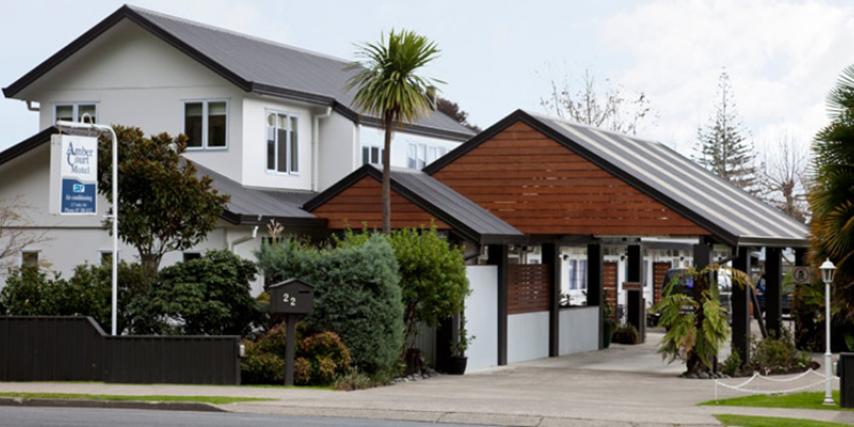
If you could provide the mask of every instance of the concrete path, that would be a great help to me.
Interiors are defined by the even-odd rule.
[[[664,363],[654,351],[661,334],[651,333],[646,344],[635,346],[614,346],[608,350],[540,360],[459,376],[439,376],[427,380],[352,392],[341,392],[313,389],[269,387],[143,385],[88,383],[0,383],[0,391],[124,394],[213,395],[267,397],[275,400],[268,402],[256,402],[222,405],[226,409],[237,412],[307,416],[334,416],[449,423],[527,426],[601,425],[616,426],[673,425],[718,425],[712,414],[733,413],[843,421],[845,415],[837,411],[813,411],[719,407],[697,407],[697,402],[714,399],[714,386],[710,380],[692,380],[677,378],[683,368],[678,362],[671,365]]]

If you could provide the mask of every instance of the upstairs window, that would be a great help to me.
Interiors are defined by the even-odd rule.
[[[427,162],[427,146],[423,144],[410,143],[408,146],[407,167],[411,169],[421,170],[426,166]]]
[[[276,112],[267,112],[266,132],[267,136],[267,163],[266,167],[268,171],[278,173],[299,174],[298,118],[294,115]]]
[[[39,263],[39,251],[22,251],[21,256],[21,267],[38,267]]]
[[[381,165],[384,149],[376,146],[362,146],[362,165],[366,164]]]
[[[188,149],[222,149],[227,147],[227,101],[193,101],[184,103],[184,133],[188,138]]]
[[[77,122],[83,122],[85,117],[86,123],[97,123],[96,105],[92,103],[68,103],[64,104],[56,104],[54,114],[56,122],[60,121]]]

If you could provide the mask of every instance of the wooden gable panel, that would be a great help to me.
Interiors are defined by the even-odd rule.
[[[709,235],[708,231],[564,146],[524,123],[517,122],[445,166],[432,176],[527,234],[598,235],[648,235],[652,236]]]
[[[371,229],[382,228],[382,188],[381,183],[371,176],[366,176],[325,203],[313,210],[313,214],[328,221],[327,227],[331,229],[344,229],[349,228],[360,229],[366,226]],[[450,227],[393,190],[391,196],[392,228],[408,228],[427,227],[434,221],[438,229],[449,229]]]

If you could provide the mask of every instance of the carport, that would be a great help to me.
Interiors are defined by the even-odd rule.
[[[604,301],[618,297],[604,293],[605,285],[618,279],[623,288],[654,289],[653,282],[667,263],[649,262],[649,253],[668,253],[670,264],[692,262],[698,269],[718,260],[731,260],[734,268],[750,272],[750,252],[765,248],[766,322],[770,333],[781,332],[782,253],[787,247],[794,250],[797,265],[803,265],[808,231],[805,226],[712,174],[663,144],[517,110],[424,169],[424,172],[525,234],[522,244],[488,244],[481,262],[498,266],[497,360],[500,364],[585,350],[575,342],[591,338],[586,329],[593,329],[601,347],[602,309]],[[750,315],[747,291],[734,285],[732,297],[733,323],[732,344],[746,362],[749,357]],[[584,307],[561,306],[562,283],[579,282],[582,275],[586,278]],[[621,257],[625,271],[616,271],[608,257]],[[573,256],[585,260],[584,271],[570,262]],[[586,325],[591,307],[595,309],[593,328]]]

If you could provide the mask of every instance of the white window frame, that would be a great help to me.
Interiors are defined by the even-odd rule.
[[[382,146],[371,144],[362,144],[360,152],[360,165],[370,164],[374,165],[381,166],[383,161],[383,153],[384,149]],[[375,163],[371,161],[371,149],[378,149],[378,161]],[[368,162],[364,164],[363,157],[365,148],[368,149]]]
[[[188,145],[186,151],[224,151],[228,149],[230,144],[229,135],[231,127],[230,118],[230,104],[228,98],[205,98],[203,99],[186,99],[182,100],[181,123],[181,133],[183,134],[186,130],[186,105],[192,103],[202,103],[202,145],[199,147],[192,147]],[[221,147],[212,147],[208,146],[208,121],[209,103],[218,103],[225,102],[225,122],[226,126],[225,133],[225,145]]]
[[[57,119],[57,111],[60,106],[72,106],[72,122],[76,122],[79,115],[79,107],[82,105],[91,105],[95,107],[95,121],[97,122],[99,115],[99,111],[98,102],[90,101],[76,101],[72,102],[55,102],[52,109],[53,117],[52,123],[56,125]]]
[[[301,121],[300,114],[291,112],[285,110],[271,109],[265,109],[265,113],[263,117],[264,129],[264,151],[265,155],[264,162],[264,166],[267,173],[273,175],[278,175],[299,176],[302,168],[299,159],[299,149],[297,155],[297,163],[298,171],[291,171],[292,159],[292,150],[291,137],[295,131],[288,129],[287,135],[285,160],[286,164],[286,172],[278,171],[278,146],[279,146],[277,139],[274,144],[274,169],[267,168],[267,151],[266,147],[267,141],[267,129],[269,126],[267,120],[267,116],[271,114],[281,115],[287,117],[288,128],[291,126],[291,118],[296,119],[296,123],[297,127],[296,132],[298,136],[297,142],[298,146],[300,141],[299,132],[299,125]],[[278,133],[273,134],[278,138]],[[278,124],[278,116],[276,122]]]

